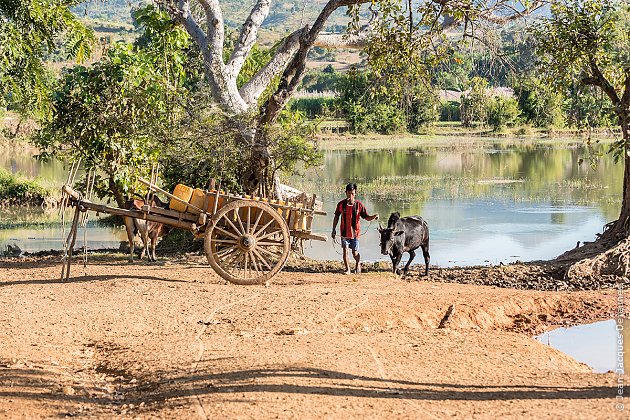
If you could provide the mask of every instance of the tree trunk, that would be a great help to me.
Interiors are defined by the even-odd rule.
[[[123,208],[126,202],[126,198],[120,190],[113,180],[113,179],[110,175],[109,180],[108,187],[114,198],[118,207]]]
[[[622,128],[623,139],[625,144],[624,149],[624,175],[622,199],[620,216],[611,230],[614,237],[610,239],[614,239],[621,240],[630,236],[630,128],[625,124]]]

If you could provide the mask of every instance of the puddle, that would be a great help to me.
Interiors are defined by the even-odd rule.
[[[558,328],[533,337],[537,340],[554,348],[591,367],[595,373],[604,373],[610,371],[614,372],[623,365],[623,360],[618,360],[618,350],[623,351],[618,346],[621,339],[621,331],[617,331],[617,324],[615,320],[603,321],[566,328]],[[630,330],[625,336],[630,339]],[[625,325],[630,327],[630,322],[626,321]],[[630,343],[626,343],[627,350]]]

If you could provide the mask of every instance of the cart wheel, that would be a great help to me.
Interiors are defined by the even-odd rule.
[[[290,253],[290,244],[289,231],[286,223],[276,209],[262,202],[241,200],[231,202],[219,210],[208,224],[205,237],[205,249],[209,263],[216,272],[223,278],[233,283],[246,285],[266,283],[283,268]]]

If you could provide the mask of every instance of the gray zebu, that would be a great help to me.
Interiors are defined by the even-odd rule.
[[[381,244],[381,254],[390,256],[393,266],[393,272],[397,274],[397,267],[405,251],[409,254],[409,259],[402,272],[406,275],[410,265],[415,256],[415,250],[421,247],[425,263],[425,276],[428,275],[430,259],[429,250],[429,229],[425,220],[419,216],[411,216],[401,218],[399,213],[395,212],[390,215],[388,222],[387,228],[382,228],[379,224],[379,229]]]

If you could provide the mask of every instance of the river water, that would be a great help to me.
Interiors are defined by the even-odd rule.
[[[384,224],[391,212],[397,211],[404,215],[420,215],[428,221],[431,233],[431,262],[440,266],[483,265],[552,258],[582,241],[592,241],[604,224],[618,215],[622,184],[622,166],[614,164],[608,155],[600,159],[596,171],[589,165],[587,149],[581,140],[548,142],[495,139],[445,139],[375,142],[326,146],[323,166],[306,172],[304,177],[294,176],[286,183],[317,195],[329,216],[316,216],[314,232],[330,235],[333,213],[336,203],[344,197],[344,187],[349,181],[358,183],[358,197],[366,206],[369,213],[378,213]],[[27,252],[61,248],[63,232],[57,215],[13,210],[1,210],[0,248],[5,249],[7,244],[16,245]],[[58,163],[44,165],[34,161],[28,153],[5,151],[0,154],[0,165],[15,172],[22,172],[31,177],[40,177],[55,185],[61,185],[66,177],[65,167]],[[85,232],[88,248],[117,247],[125,237],[124,230],[100,227],[91,222]],[[379,252],[377,223],[362,221],[361,256],[366,261],[389,260]],[[339,244],[312,241],[304,246],[306,255],[318,259],[340,259]],[[20,224],[21,219],[29,221],[29,228]]]

